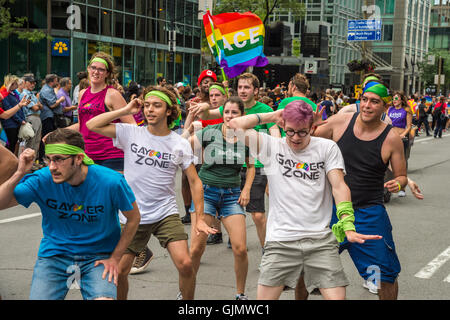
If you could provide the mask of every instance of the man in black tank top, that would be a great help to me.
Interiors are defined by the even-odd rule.
[[[375,281],[380,299],[397,299],[398,291],[397,275],[401,270],[392,235],[392,227],[383,203],[383,188],[387,188],[390,192],[395,193],[407,185],[406,166],[401,138],[390,130],[391,126],[381,122],[381,115],[385,110],[390,98],[389,92],[385,85],[379,82],[371,81],[364,88],[359,113],[342,113],[329,118],[327,122],[316,129],[313,135],[332,139],[337,143],[343,155],[347,174],[344,179],[351,191],[351,195],[355,217],[355,228],[364,234],[378,234],[384,237],[380,240],[370,240],[362,244],[349,243],[346,239],[340,245],[340,252],[347,249],[359,273],[367,281]],[[384,184],[384,174],[390,161],[394,178]],[[298,297],[306,295],[301,290],[300,282],[296,293]],[[322,121],[320,113],[316,112],[317,125]],[[334,214],[330,226],[337,221]]]

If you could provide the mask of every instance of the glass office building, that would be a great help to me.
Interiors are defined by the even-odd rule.
[[[51,40],[45,39],[35,43],[20,39],[15,34],[0,43],[0,56],[4,62],[0,68],[0,76],[10,73],[20,76],[30,71],[39,79],[43,79],[47,73],[55,73],[61,76],[71,76],[76,84],[76,73],[85,69],[91,55],[97,51],[105,51],[112,55],[119,70],[118,78],[125,86],[131,79],[143,85],[154,84],[158,76],[163,76],[174,83],[184,81],[195,84],[201,68],[201,45],[202,21],[197,19],[198,0],[78,0],[55,1],[51,0],[17,0],[11,7],[11,16],[16,17],[28,17],[26,28],[30,30],[38,29],[51,35]],[[169,31],[175,31],[176,49],[173,54],[169,54]]]

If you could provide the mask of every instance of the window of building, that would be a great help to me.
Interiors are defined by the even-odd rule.
[[[148,86],[148,85],[156,83],[155,70],[156,50],[157,49],[151,48],[145,48],[145,78],[141,85]]]
[[[101,5],[103,8],[107,8],[111,9],[112,7],[112,0],[101,0]]]
[[[124,0],[114,0],[114,9],[119,11],[123,11],[124,9]]]
[[[99,10],[98,8],[88,7],[88,11],[87,28],[87,32],[93,34],[99,34]]]
[[[200,49],[201,47],[201,28],[195,27],[193,30],[193,45],[192,47],[196,49]]]
[[[125,8],[126,12],[130,13],[134,13],[135,11],[135,2],[138,2],[145,3],[145,1],[125,0]]]
[[[28,3],[29,9],[28,21],[30,29],[31,28],[36,28],[43,29],[47,28],[47,1],[45,0],[36,0],[38,1],[33,1],[33,3],[32,4]],[[83,12],[84,6],[79,5],[81,6],[79,6],[82,12]],[[13,17],[14,16],[15,16],[12,11],[11,13]]]
[[[123,34],[124,22],[123,13],[114,12],[114,33],[115,37],[122,38],[123,38],[124,32]]]
[[[51,21],[52,29],[56,29],[63,30],[67,29],[67,25],[66,24],[68,16],[67,15],[66,10],[69,3],[65,1],[52,1],[51,4],[52,19]],[[20,14],[15,16],[21,16]],[[13,16],[16,14],[12,13]],[[26,7],[26,4],[25,6],[22,7]]]
[[[141,15],[146,15],[146,5],[147,1],[136,1],[135,5],[136,7],[136,14]]]
[[[385,41],[392,41],[393,37],[393,25],[389,25],[385,24],[383,27],[383,36],[382,40]]]
[[[135,16],[133,15],[125,14],[125,38],[127,39],[134,40],[135,38]]]
[[[159,43],[167,43],[166,40],[166,32],[165,23],[164,21],[156,20],[157,29],[156,32],[156,41]]]
[[[146,18],[142,17],[136,17],[136,40],[145,41],[146,39],[146,34],[145,36],[146,28]]]
[[[102,9],[101,12],[101,34],[105,36],[112,36],[112,12],[107,10]]]
[[[395,10],[395,0],[385,0],[385,11],[383,11],[387,14],[394,14]]]
[[[157,76],[162,75],[160,76],[165,76],[165,52],[162,50],[157,50],[157,58],[156,65],[157,69],[156,70]],[[200,61],[199,62],[200,64]]]
[[[99,6],[99,0],[88,0],[87,3],[92,5]]]
[[[152,19],[147,19],[147,28],[146,41],[153,42],[155,41],[155,35],[156,25],[156,21]]]
[[[72,78],[74,82],[73,84],[74,88],[78,83],[78,80],[76,76],[76,73],[80,71],[85,71],[86,69],[86,40],[84,39],[73,38],[72,54],[72,63],[73,67],[72,72]]]

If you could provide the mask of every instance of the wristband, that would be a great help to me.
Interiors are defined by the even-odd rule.
[[[397,180],[396,182],[398,186],[398,191],[401,191],[401,185]]]
[[[356,231],[354,224],[355,217],[354,216],[354,211],[352,207],[352,203],[348,201],[343,201],[336,206],[336,214],[339,220],[337,223],[332,226],[332,230],[338,242],[343,242],[345,239],[345,231]],[[345,218],[341,219],[342,215],[347,215]]]
[[[261,118],[259,114],[257,113],[254,114],[256,115],[258,119],[258,124],[257,122],[258,125],[261,124]]]

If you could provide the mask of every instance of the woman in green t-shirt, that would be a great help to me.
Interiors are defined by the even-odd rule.
[[[250,191],[255,173],[255,167],[249,156],[249,149],[237,139],[234,130],[228,126],[231,119],[244,115],[244,105],[241,99],[235,96],[226,101],[223,108],[223,123],[208,126],[194,134],[189,139],[195,154],[204,159],[198,174],[203,183],[204,191],[204,205],[205,221],[212,227],[217,212],[218,217],[222,222],[228,233],[230,238],[235,261],[234,266],[236,277],[237,293],[236,300],[247,300],[245,293],[245,285],[248,269],[248,261],[246,243],[246,229],[245,212],[243,208],[247,205],[250,199]],[[201,257],[206,247],[207,236],[203,234],[197,234],[192,228],[191,233],[192,238],[190,252],[195,272],[198,272]],[[245,184],[241,192],[240,171],[245,161],[247,165],[247,178]],[[194,207],[192,204],[190,212],[192,221],[191,228],[195,227],[196,220]]]

